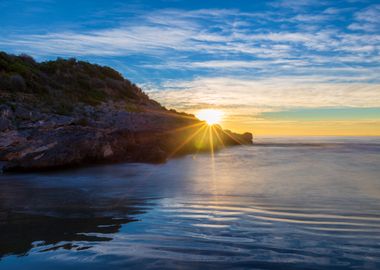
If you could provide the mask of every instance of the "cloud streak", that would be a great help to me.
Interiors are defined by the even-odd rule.
[[[159,89],[151,89],[150,94],[165,104],[185,110],[190,110],[197,107],[197,103],[206,106],[225,108],[229,110],[233,107],[240,111],[240,107],[252,108],[259,113],[264,111],[283,110],[293,108],[315,108],[328,106],[335,107],[380,107],[380,101],[379,94],[380,84],[373,84],[333,83],[323,82],[324,78],[275,78],[256,80],[244,78],[232,78],[213,77],[209,78],[197,78],[193,80],[185,81],[174,81],[168,82],[160,86]],[[183,95],[187,97],[186,100],[182,100]]]
[[[136,78],[131,78],[147,88],[151,95],[167,106],[189,111],[210,106],[222,108],[231,112],[234,117],[258,117],[262,112],[300,108],[335,107],[380,107],[379,93],[380,89],[380,29],[378,18],[380,14],[380,5],[355,6],[349,3],[333,6],[330,2],[310,0],[280,1],[265,3],[265,10],[255,11],[232,9],[167,9],[141,10],[127,17],[122,16],[124,8],[111,15],[103,12],[96,15],[116,19],[112,26],[92,28],[81,27],[35,33],[11,32],[0,31],[0,49],[9,50],[16,53],[26,52],[43,59],[59,56],[73,56],[88,59],[112,59],[123,63],[118,66]]]

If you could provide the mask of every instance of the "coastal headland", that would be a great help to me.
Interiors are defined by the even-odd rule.
[[[215,151],[226,146],[252,144],[252,133],[237,134],[218,125],[208,125],[193,115],[170,110],[151,99],[137,86],[111,68],[73,59],[58,59],[53,61],[37,62],[28,55],[12,55],[0,52],[0,159],[3,171],[31,171],[64,168],[92,164],[116,162],[163,162],[172,157],[180,155],[205,151]]]

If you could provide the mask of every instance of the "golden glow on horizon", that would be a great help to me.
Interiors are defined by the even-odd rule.
[[[219,110],[223,113],[222,118],[219,122],[223,129],[228,129],[238,133],[251,132],[255,136],[380,136],[380,120],[365,119],[361,120],[326,120],[314,121],[296,120],[290,121],[261,119],[259,116],[255,117],[255,114],[260,115],[256,112],[250,117],[246,117],[247,112],[236,109],[232,110],[226,109],[224,110]],[[191,110],[188,112],[198,116],[199,111],[195,110]]]
[[[224,119],[223,124],[223,128],[230,129],[237,132],[244,132],[248,131],[253,133],[254,136],[380,136],[380,121],[303,121],[259,121],[261,120],[253,121],[244,121],[247,119],[238,117],[233,119]]]
[[[331,83],[325,82],[324,78],[319,82],[317,77],[286,77],[257,80],[235,78],[214,77],[198,78],[187,81],[172,82],[165,91],[158,91],[152,92],[153,97],[162,102],[165,106],[197,115],[199,106],[206,109],[205,104],[210,104],[224,113],[223,118],[220,123],[223,128],[238,132],[251,132],[255,135],[270,136],[380,136],[380,117],[375,115],[380,105],[378,94],[380,84],[358,83]],[[186,100],[182,100],[185,95]]]
[[[206,122],[209,125],[220,124],[221,121],[223,117],[223,112],[219,110],[211,109],[203,109],[205,110],[201,110],[196,113],[196,117],[201,120]]]

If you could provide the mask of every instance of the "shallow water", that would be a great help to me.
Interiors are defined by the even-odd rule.
[[[175,159],[163,165],[131,164],[118,164],[51,173],[0,175],[0,269],[196,269],[224,269],[380,269],[380,138],[261,138],[256,141],[260,144],[250,147],[235,147],[222,150],[212,157],[207,153]]]

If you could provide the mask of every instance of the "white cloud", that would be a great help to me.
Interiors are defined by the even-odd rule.
[[[348,34],[337,29],[330,30],[304,27],[300,30],[287,31],[276,29],[267,30],[256,27],[257,22],[266,18],[253,13],[246,13],[235,10],[195,10],[191,11],[175,10],[160,10],[140,14],[137,18],[114,28],[87,31],[83,30],[56,32],[35,35],[1,35],[0,40],[0,46],[19,52],[26,52],[33,55],[98,56],[124,56],[134,54],[160,56],[164,59],[163,55],[173,61],[179,55],[174,53],[180,53],[182,57],[189,57],[193,54],[204,54],[216,61],[224,61],[228,60],[232,63],[241,60],[242,56],[247,56],[262,59],[296,59],[301,60],[308,59],[312,55],[320,52],[343,56],[359,56],[363,62],[368,59],[368,55],[359,55],[364,52],[372,53],[372,57],[379,56],[380,36],[375,34]],[[304,21],[313,18],[317,21],[325,19],[327,15],[316,14],[316,15],[305,14],[281,19],[285,24],[291,21]],[[374,14],[374,8],[369,9],[361,12]],[[362,21],[364,15],[360,13],[355,16]],[[365,23],[373,25],[373,19],[368,19]],[[305,6],[308,1],[301,1],[298,5]],[[243,20],[251,16],[251,20]],[[265,20],[273,20],[270,16]]]
[[[92,55],[127,55],[133,53],[145,53],[156,54],[165,49],[180,49],[181,45],[188,46],[185,42],[193,32],[188,29],[142,25],[142,26],[125,27],[79,33],[73,32],[51,33],[40,35],[33,35],[14,37],[7,40],[0,40],[0,44],[16,47],[23,51],[35,54]]]
[[[299,14],[292,18],[292,20],[299,21],[305,23],[314,23],[318,22],[318,23],[326,21],[333,18],[329,15],[325,14],[309,15],[311,14]]]
[[[356,22],[352,23],[347,27],[351,30],[361,30],[367,32],[378,32],[380,28],[380,6],[379,4],[377,5],[373,5],[366,8],[360,11],[355,14]]]
[[[146,60],[134,66],[159,70],[175,69],[183,71],[200,71],[213,74],[193,80],[181,80],[159,86],[154,84],[152,95],[167,105],[185,109],[202,104],[213,104],[217,106],[238,106],[258,110],[268,109],[268,103],[273,107],[361,106],[380,106],[378,95],[380,90],[378,85],[380,68],[380,35],[373,33],[361,33],[345,32],[346,29],[330,28],[318,30],[320,28],[266,28],[266,23],[273,23],[273,14],[256,14],[224,9],[186,11],[182,10],[159,10],[143,13],[115,28],[87,31],[83,30],[48,33],[36,35],[1,35],[0,46],[10,47],[17,51],[30,53],[34,55],[113,56],[125,56],[133,54],[141,56],[152,56],[159,60],[153,63]],[[331,8],[314,15],[303,13],[297,16],[291,14],[274,22],[286,24],[296,21],[301,24],[310,18],[317,22],[331,18],[330,14],[340,12]],[[372,6],[355,14],[356,23],[376,25],[377,21],[372,18],[379,10],[379,6]],[[285,1],[275,2],[280,6],[291,5],[296,8],[317,4],[317,1]],[[231,78],[220,78],[227,72]],[[186,101],[182,98],[185,93],[187,97]],[[163,89],[162,93],[156,94]]]
[[[308,7],[310,7],[324,5],[326,4],[325,1],[317,0],[276,0],[278,1],[274,1],[270,2],[270,5],[274,6],[272,7],[283,8],[292,9],[297,11],[302,10]]]
[[[184,81],[170,81],[165,83],[158,89],[152,89],[148,92],[151,96],[160,101],[165,105],[184,110],[189,110],[203,106],[208,107],[212,106],[221,108],[241,114],[243,109],[245,114],[253,114],[265,111],[290,109],[303,107],[308,108],[326,107],[330,106],[337,107],[380,107],[380,99],[379,94],[380,88],[380,84],[356,83],[336,83],[326,82],[326,78],[316,77],[301,77],[259,79],[235,78],[209,77],[200,77],[192,80]]]

